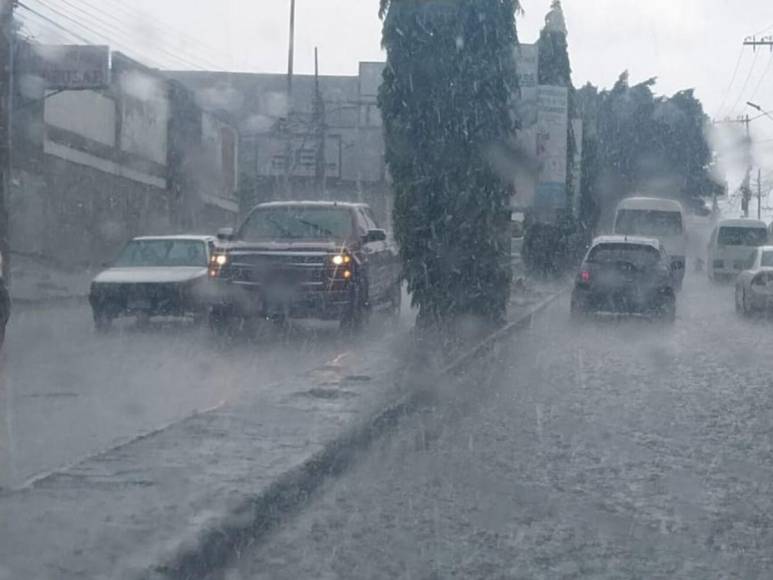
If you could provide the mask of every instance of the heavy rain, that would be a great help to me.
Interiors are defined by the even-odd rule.
[[[0,0],[0,580],[153,579],[290,579],[773,578],[773,358],[768,353],[773,324],[773,4],[751,0],[742,7],[719,0],[600,0],[318,0],[226,1]]]

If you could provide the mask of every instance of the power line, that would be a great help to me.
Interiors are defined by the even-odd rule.
[[[751,96],[748,100],[753,100],[757,96],[768,73],[770,70],[772,64],[773,66],[773,52],[769,57],[768,62],[758,83]]]
[[[742,88],[736,101],[731,110],[736,110],[743,97],[752,75],[756,64],[759,53],[755,52],[754,58],[751,65],[748,73]]]
[[[90,33],[104,42],[115,45],[122,50],[127,50],[127,52],[132,52],[118,43],[113,41],[108,37],[77,20],[52,8],[46,7],[49,11],[73,23],[80,28]],[[44,18],[51,23],[61,26],[52,19],[42,14],[24,3],[19,2],[19,6]],[[93,39],[91,40],[79,34],[77,34],[79,39],[87,44],[94,44]],[[146,59],[153,67],[159,67],[158,63],[150,59]],[[64,30],[69,30],[63,27]]]
[[[135,49],[131,46],[110,36],[110,34],[100,30],[96,30],[91,23],[87,24],[80,19],[50,6],[44,8],[49,12],[66,20],[95,37],[101,41],[113,45],[127,53],[141,55],[141,59],[146,61],[152,66],[156,68],[164,68],[162,62],[149,56],[149,54]],[[177,60],[182,63],[187,67],[192,66],[183,59],[178,57]],[[94,41],[87,41],[90,45]],[[20,4],[20,6],[26,6],[26,4]],[[36,2],[41,0],[32,0]]]
[[[125,23],[118,18],[96,7],[83,3],[83,6],[76,4],[69,0],[55,0],[59,3],[67,6],[77,11],[103,26],[128,39],[131,44],[136,44],[137,39],[135,34],[125,28]],[[185,63],[188,67],[203,69],[220,68],[215,64],[207,59],[193,59],[186,57],[182,57],[175,51],[176,49],[167,44],[168,48],[163,46],[158,46],[158,50],[179,62]],[[93,13],[88,9],[90,9],[99,14]]]
[[[62,4],[74,9],[91,19],[90,25],[100,27],[105,38],[110,38],[110,34],[116,34],[123,38],[122,42],[126,42],[127,46],[136,45],[136,38],[130,33],[128,33],[121,28],[116,26],[110,22],[100,18],[90,13],[86,10],[76,5],[74,5],[67,0],[57,0]],[[200,65],[167,50],[163,47],[158,47],[159,51],[164,53],[169,57],[194,69],[201,69],[205,68]],[[135,50],[139,55],[142,52]]]
[[[177,36],[189,43],[197,46],[209,53],[213,53],[220,58],[225,58],[225,54],[219,49],[184,31],[175,27],[167,22],[136,8],[132,9],[123,2],[119,0],[104,0],[112,5],[117,11],[122,12],[125,16],[143,21],[143,26],[153,29],[163,35],[171,31]],[[92,0],[74,0],[99,12],[110,18],[120,22],[120,18],[112,14],[107,12],[101,7],[94,4]],[[215,65],[214,68],[223,70],[223,66]],[[207,57],[200,60],[209,60]]]
[[[725,91],[720,105],[716,112],[715,117],[719,117],[723,110],[725,105],[731,89],[736,79],[740,66],[745,51],[743,46],[741,46],[731,79]]]
[[[61,25],[54,20],[40,13],[21,2],[17,4],[21,8],[34,15],[48,24],[62,31],[79,40],[91,45],[91,41]]]

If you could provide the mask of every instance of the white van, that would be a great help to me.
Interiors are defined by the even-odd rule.
[[[768,230],[764,222],[753,219],[726,219],[719,222],[713,231],[708,245],[708,274],[710,279],[718,281],[732,279],[744,270],[748,268],[757,248],[768,243]]]
[[[670,257],[677,287],[681,286],[686,270],[686,258],[687,238],[683,207],[679,202],[667,199],[644,197],[632,197],[623,200],[618,204],[615,217],[614,233],[619,235],[640,236],[657,238],[661,243]]]

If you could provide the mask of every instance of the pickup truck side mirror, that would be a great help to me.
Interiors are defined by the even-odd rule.
[[[386,235],[386,231],[382,229],[373,229],[368,231],[364,238],[366,243],[375,242],[379,242],[386,241],[387,237]]]
[[[226,227],[227,228],[222,228],[218,230],[217,235],[217,240],[224,242],[232,241],[235,235],[234,228]]]

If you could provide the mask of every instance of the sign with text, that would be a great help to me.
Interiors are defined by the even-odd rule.
[[[568,170],[568,89],[564,87],[540,85],[538,89],[538,115],[536,141],[537,156],[540,166],[540,172],[534,204],[535,208],[548,209],[558,209],[565,208],[567,204],[567,193],[566,189]]]
[[[522,128],[529,128],[537,124],[538,74],[538,67],[539,53],[538,46],[534,44],[530,45],[523,44],[516,47],[516,69],[520,94],[516,101],[516,116]]]
[[[21,42],[18,49],[18,73],[42,78],[46,90],[81,90],[106,88],[110,83],[110,52],[108,46],[54,45],[37,45]]]

